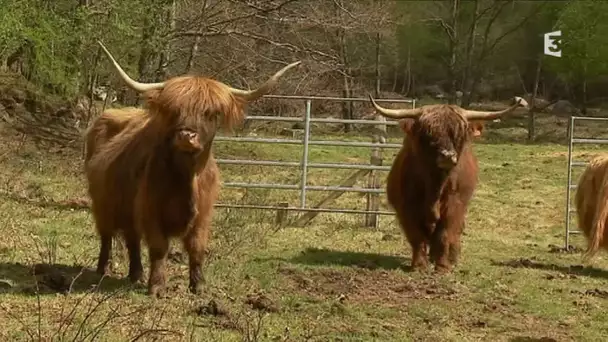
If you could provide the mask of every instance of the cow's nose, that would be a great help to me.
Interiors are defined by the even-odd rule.
[[[458,160],[456,153],[454,152],[456,151],[444,149],[440,151],[440,164],[445,167],[450,167],[456,165],[456,164]]]

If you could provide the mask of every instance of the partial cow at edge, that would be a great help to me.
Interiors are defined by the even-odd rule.
[[[99,44],[127,86],[146,96],[147,109],[127,108],[107,110],[93,122],[86,134],[85,168],[95,225],[100,241],[97,273],[105,274],[109,272],[112,238],[119,234],[124,238],[129,256],[129,277],[134,283],[143,279],[140,242],[143,237],[149,248],[150,272],[148,280],[148,295],[161,295],[165,285],[165,268],[170,238],[180,238],[189,256],[189,288],[191,293],[199,293],[203,279],[202,264],[208,249],[213,209],[220,187],[219,170],[211,150],[214,137],[219,126],[228,130],[244,121],[244,111],[247,104],[270,92],[284,73],[301,62],[295,62],[282,68],[259,88],[254,90],[236,89],[213,79],[195,76],[179,76],[160,83],[146,84],[135,81],[127,75],[100,41]]]
[[[608,155],[600,155],[593,158],[586,167],[580,177],[577,186],[575,201],[579,230],[583,232],[588,244],[587,249],[583,257],[588,260],[592,258],[601,248],[608,250],[608,232],[605,228],[608,220]]]
[[[386,189],[388,202],[395,210],[400,226],[412,248],[412,270],[422,270],[427,268],[429,255],[435,266],[435,271],[448,272],[458,262],[461,246],[461,237],[465,224],[465,218],[469,202],[472,197],[478,181],[478,167],[477,160],[472,150],[472,139],[482,134],[484,121],[493,120],[513,111],[520,106],[528,107],[526,100],[515,96],[515,104],[504,110],[495,112],[465,110],[459,106],[442,104],[424,106],[412,109],[387,109],[379,106],[370,95],[371,103],[380,114],[388,118],[399,119],[399,125],[406,135],[402,147],[396,156],[388,175]]]

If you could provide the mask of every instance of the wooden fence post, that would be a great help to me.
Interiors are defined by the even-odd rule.
[[[373,143],[379,143],[383,144],[386,143],[387,129],[385,124],[382,124],[386,122],[386,118],[380,115],[378,115],[373,118],[381,124],[374,126],[374,134],[372,140]],[[380,198],[378,193],[367,193],[366,211],[379,211]],[[380,166],[382,165],[383,155],[383,147],[373,147],[370,159],[370,164]],[[368,183],[367,188],[380,189],[380,183],[377,170],[371,170],[368,177]],[[365,222],[365,226],[377,228],[378,224],[378,213],[370,213],[366,215]]]

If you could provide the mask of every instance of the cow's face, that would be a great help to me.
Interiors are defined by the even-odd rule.
[[[405,119],[400,121],[400,126],[412,139],[422,157],[442,170],[449,171],[457,164],[461,153],[465,144],[471,135],[480,135],[483,128],[476,124],[473,126],[469,125],[463,117],[457,113],[449,111],[424,114],[416,119]]]
[[[177,125],[172,137],[173,146],[180,154],[197,157],[205,148],[210,146],[213,139],[214,139],[217,129],[217,122],[214,118],[216,116],[209,116],[205,117],[198,117],[198,119],[193,122],[190,120],[181,120]],[[199,120],[203,122],[195,122]]]
[[[173,137],[173,144],[177,151],[182,152],[186,154],[195,154],[200,153],[203,149],[204,144],[201,141],[200,136],[197,132],[186,129],[178,129]]]
[[[212,125],[195,126],[179,125],[170,136],[171,142],[170,152],[174,162],[181,170],[191,170],[204,166],[210,155],[212,142],[214,138],[216,130]]]
[[[244,102],[239,98],[233,95],[227,90],[225,85],[215,81],[199,77],[186,76],[188,77],[177,77],[167,81],[163,89],[150,91],[147,92],[147,103],[150,108],[152,115],[158,122],[159,130],[165,132],[171,140],[174,150],[185,157],[197,157],[203,151],[210,146],[219,128],[230,129],[244,118]]]

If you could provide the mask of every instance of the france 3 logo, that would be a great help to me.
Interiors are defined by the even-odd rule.
[[[550,32],[544,34],[544,54],[549,56],[560,57],[562,56],[561,46],[561,30]]]

